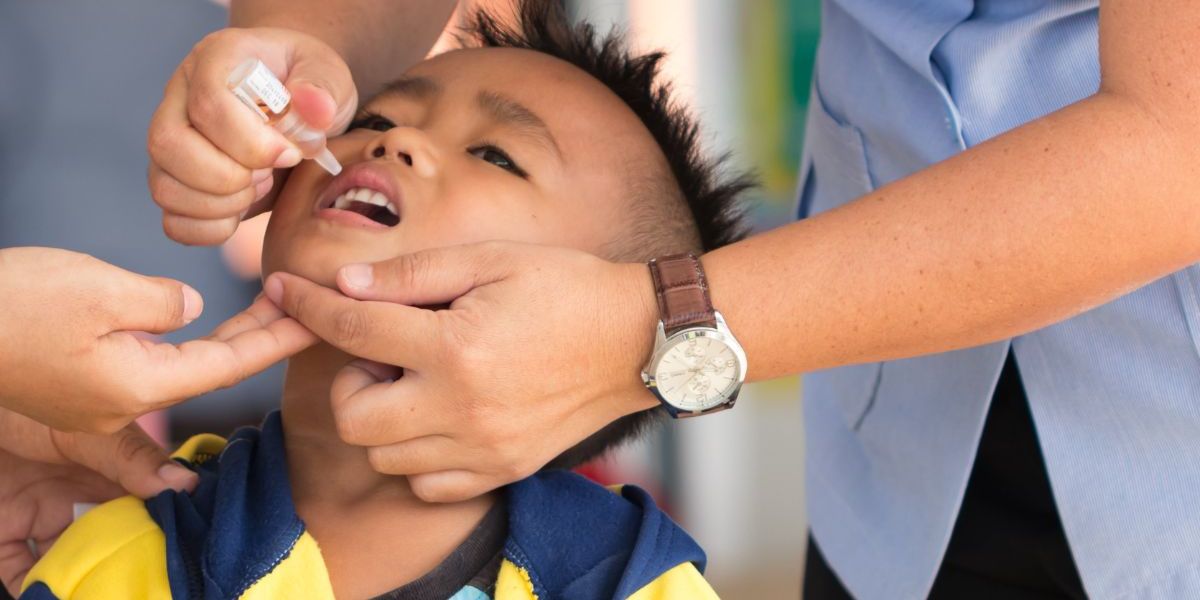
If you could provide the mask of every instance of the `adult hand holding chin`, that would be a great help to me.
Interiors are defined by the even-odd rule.
[[[639,379],[640,370],[650,354],[657,312],[651,280],[644,264],[613,264],[580,251],[506,242],[491,242],[417,252],[377,264],[345,266],[338,274],[340,293],[292,275],[277,272],[268,278],[264,291],[283,310],[322,338],[360,359],[346,366],[334,381],[331,401],[340,434],[346,442],[366,447],[372,464],[382,473],[408,475],[415,494],[428,501],[454,501],[473,497],[528,476],[565,451],[621,416],[658,405]],[[432,310],[419,307],[449,304],[447,309]]]

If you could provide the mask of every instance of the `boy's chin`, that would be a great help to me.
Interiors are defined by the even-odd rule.
[[[273,260],[270,253],[264,253],[263,268],[264,278],[272,272],[285,272],[307,279],[324,287],[337,288],[336,276],[342,266],[365,261],[351,256],[337,256],[332,253],[327,253],[305,256],[306,253],[291,253]]]
[[[383,252],[377,247],[358,247],[335,243],[321,243],[323,240],[304,240],[304,243],[282,244],[269,244],[264,248],[262,270],[264,277],[273,272],[284,272],[303,277],[325,287],[337,288],[336,279],[338,271],[345,265],[361,263],[372,263],[392,258],[393,254]]]
[[[337,289],[336,277],[337,269],[319,271],[312,269],[290,267],[286,265],[278,268],[274,268],[264,265],[263,272],[263,279],[275,272],[283,272],[298,276],[311,281],[319,285],[333,289]]]

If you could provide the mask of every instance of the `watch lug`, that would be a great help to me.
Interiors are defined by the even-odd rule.
[[[662,348],[666,341],[665,328],[661,319],[657,323],[655,339],[651,354],[642,370],[643,381],[647,386],[651,386],[652,369],[656,354]]]
[[[714,311],[714,315],[716,324],[716,328],[723,333],[730,334],[731,333],[725,321],[723,316],[720,311]]]

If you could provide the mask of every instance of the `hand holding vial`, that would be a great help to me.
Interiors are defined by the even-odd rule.
[[[273,169],[290,168],[306,157],[318,157],[326,135],[339,133],[349,121],[357,105],[357,92],[347,65],[333,49],[316,38],[295,31],[268,28],[230,29],[214,32],[197,44],[172,76],[150,125],[148,140],[150,163],[148,176],[151,195],[164,212],[163,227],[169,237],[184,244],[219,244],[231,236],[242,219],[270,210],[277,176]],[[285,109],[267,114],[247,109],[231,89],[230,76],[254,58],[261,62],[260,76],[271,75],[281,81]],[[272,126],[264,127],[264,115]]]
[[[308,126],[299,115],[297,110],[292,110],[291,97],[286,88],[262,61],[255,58],[244,61],[230,75],[228,81],[231,92],[251,110],[260,115],[264,121],[273,127],[299,148],[303,157],[312,159],[330,174],[336,176],[342,169],[336,158],[326,146],[325,133]]]

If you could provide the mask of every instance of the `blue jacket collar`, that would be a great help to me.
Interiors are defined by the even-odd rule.
[[[192,495],[167,491],[147,501],[148,512],[163,530],[166,538],[168,575],[173,598],[236,598],[284,559],[304,531],[304,525],[295,511],[291,496],[280,414],[276,411],[267,416],[260,428],[241,428],[231,436],[220,455],[200,464],[190,465],[201,477]]]
[[[573,473],[553,471],[540,473],[508,487],[509,537],[505,549],[506,558],[528,571],[539,598],[567,598],[585,600],[627,597],[676,565],[691,561],[703,573],[706,557],[699,546],[657,506],[646,492],[634,486],[624,486],[619,496]]]

